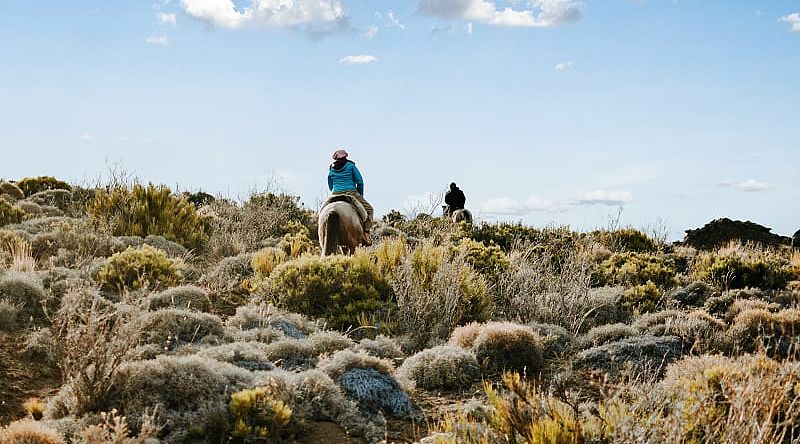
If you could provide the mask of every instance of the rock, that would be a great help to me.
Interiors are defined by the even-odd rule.
[[[796,248],[800,249],[800,230],[799,230],[793,235],[792,241],[792,245],[795,249]]]
[[[703,250],[715,249],[723,246],[732,241],[738,240],[742,242],[754,242],[769,247],[777,247],[783,245],[791,245],[792,239],[772,233],[770,228],[748,221],[736,221],[726,218],[721,218],[710,222],[700,229],[686,230],[686,235],[683,244]]]

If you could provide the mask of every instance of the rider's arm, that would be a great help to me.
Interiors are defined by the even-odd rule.
[[[360,172],[357,167],[353,164],[352,167],[353,173],[353,177],[356,187],[357,190],[363,197],[364,193],[364,186],[363,179]]]
[[[331,169],[329,169],[328,177],[327,179],[329,190],[333,190],[333,170]]]

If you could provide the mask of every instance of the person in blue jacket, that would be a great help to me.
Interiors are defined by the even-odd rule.
[[[345,150],[341,149],[334,152],[332,157],[334,161],[329,167],[328,178],[328,186],[333,195],[348,195],[353,197],[359,201],[364,207],[368,214],[367,220],[364,225],[365,239],[365,244],[371,244],[369,233],[374,217],[374,209],[370,203],[364,198],[364,182],[361,174],[354,162],[348,159],[348,154]]]

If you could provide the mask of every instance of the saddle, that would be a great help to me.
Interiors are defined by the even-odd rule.
[[[362,225],[366,222],[368,218],[368,214],[366,210],[362,204],[355,197],[345,194],[338,195],[332,195],[327,198],[322,204],[321,209],[322,209],[331,204],[338,202],[344,202],[349,204],[354,207],[361,221]]]

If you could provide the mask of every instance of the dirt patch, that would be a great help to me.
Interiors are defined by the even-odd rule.
[[[31,397],[45,398],[53,395],[61,385],[61,378],[57,369],[48,368],[36,362],[28,362],[23,354],[25,337],[27,333],[10,333],[0,332],[0,424],[4,424],[26,416],[22,404]]]

